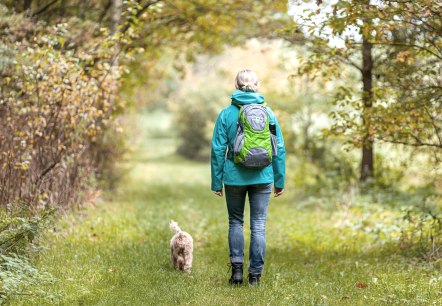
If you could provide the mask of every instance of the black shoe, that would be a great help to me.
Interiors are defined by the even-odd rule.
[[[228,282],[231,284],[242,284],[243,282],[243,263],[231,263],[232,275]]]
[[[260,280],[261,274],[257,274],[249,273],[249,277],[248,275],[249,281],[249,285],[256,286],[258,286],[260,284]]]

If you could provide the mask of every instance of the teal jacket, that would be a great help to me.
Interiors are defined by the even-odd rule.
[[[273,158],[272,164],[262,169],[250,169],[234,163],[231,159],[227,158],[229,148],[233,148],[236,135],[239,109],[233,103],[244,105],[254,103],[264,103],[264,97],[259,93],[236,90],[231,96],[232,104],[221,111],[216,122],[212,139],[211,156],[211,189],[215,191],[223,189],[223,183],[226,185],[240,186],[256,184],[264,184],[273,183],[276,188],[284,188],[285,178],[285,161],[286,155],[283,137],[282,133],[274,113],[268,107],[269,118],[269,122],[276,125],[277,141],[277,154]]]

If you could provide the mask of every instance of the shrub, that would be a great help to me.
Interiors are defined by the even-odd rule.
[[[4,208],[16,206],[26,203],[32,209],[37,211],[49,207],[64,209],[76,206],[84,200],[94,174],[102,172],[104,167],[108,167],[119,153],[114,143],[104,138],[108,132],[117,130],[115,116],[123,108],[117,98],[121,66],[111,65],[114,58],[116,42],[120,38],[99,33],[98,25],[90,24],[79,25],[74,19],[68,24],[46,26],[41,23],[34,24],[32,19],[18,15],[10,15],[0,8],[1,18],[3,25],[0,29],[9,28],[2,33],[4,44],[0,50],[0,56],[3,60],[0,70],[0,205]],[[89,36],[89,40],[84,37],[80,39],[81,35]],[[85,32],[76,32],[83,27]]]
[[[179,144],[177,149],[177,153],[186,158],[196,160],[208,160],[210,153],[210,145],[213,129],[213,124],[216,119],[218,103],[228,95],[215,89],[207,88],[203,91],[197,89],[180,93],[174,98],[170,104],[174,117],[172,125],[176,127]]]
[[[386,245],[391,245],[394,252],[405,256],[416,257],[428,261],[439,261],[442,257],[442,214],[440,210],[442,202],[442,197],[436,194],[429,196],[409,192],[402,195],[398,194],[392,195],[380,189],[376,197],[367,194],[357,195],[353,199],[354,203],[344,203],[338,207],[345,210],[338,215],[345,217],[337,222],[350,236],[341,236],[343,241],[347,241],[356,233],[360,239],[365,239],[369,244]]]
[[[49,224],[54,211],[50,210],[44,211],[40,214],[25,218],[27,207],[23,205],[22,209],[8,214],[5,210],[0,210],[0,303],[8,302],[8,299],[16,295],[26,295],[30,299],[34,297],[39,298],[48,299],[53,302],[57,295],[52,292],[47,292],[37,288],[34,285],[38,283],[42,285],[56,281],[49,273],[40,271],[31,265],[26,255],[38,248],[36,242],[40,234],[46,227]],[[9,216],[12,214],[16,216]]]
[[[297,154],[297,159],[293,168],[293,177],[296,186],[301,187],[306,194],[319,194],[323,195],[336,194],[336,191],[345,191],[351,186],[355,185],[357,181],[357,174],[356,163],[352,155],[340,149],[341,144],[326,140],[319,136],[312,139],[308,151]]]
[[[15,255],[8,256],[0,254],[0,280],[1,284],[0,291],[0,304],[7,303],[11,297],[19,295],[26,295],[29,302],[34,298],[43,299],[53,303],[57,301],[58,295],[56,292],[52,292],[44,291],[35,286],[38,282],[39,286],[52,283],[56,280],[49,273],[40,271],[31,265],[26,257]]]
[[[90,21],[81,21],[77,18],[65,19],[65,23],[53,25],[37,20],[28,14],[12,14],[0,5],[0,138],[0,298],[4,301],[14,294],[45,297],[52,295],[35,291],[32,285],[38,282],[53,281],[49,274],[34,269],[25,257],[31,251],[37,249],[36,237],[49,220],[48,216],[55,210],[62,211],[77,207],[89,197],[97,179],[111,177],[110,172],[124,147],[121,137],[115,137],[120,131],[116,117],[124,108],[118,97],[122,67],[116,60],[119,55],[127,53],[121,49],[130,41],[129,34],[119,33],[111,35],[97,23]],[[136,37],[131,28],[130,37]]]
[[[29,217],[23,216],[27,214],[24,210],[13,213],[16,216],[12,216],[3,210],[0,210],[0,254],[9,254],[13,253],[20,254],[24,254],[28,251],[30,246],[35,246],[31,244],[36,241],[40,233],[50,222],[54,212],[54,210],[46,210],[38,214],[33,215]]]
[[[404,209],[403,220],[403,224],[401,233],[400,244],[401,248],[408,254],[420,257],[428,261],[439,260],[442,258],[442,213],[433,211],[431,209],[413,208]]]

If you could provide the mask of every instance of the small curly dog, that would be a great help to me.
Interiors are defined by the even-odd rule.
[[[170,242],[171,256],[172,263],[174,268],[178,270],[183,270],[189,273],[191,269],[192,265],[193,257],[193,240],[190,234],[182,230],[175,221],[171,220],[169,227],[171,231],[175,233]]]

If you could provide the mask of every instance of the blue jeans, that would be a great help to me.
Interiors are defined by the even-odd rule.
[[[237,186],[225,186],[225,190],[227,206],[229,218],[229,229],[228,238],[230,253],[230,259],[231,263],[244,263],[244,234],[243,230],[244,216],[244,210],[246,194],[248,194],[250,206],[250,217],[251,237],[249,253],[250,259],[248,273],[261,274],[263,270],[266,247],[266,239],[265,234],[268,205],[272,189],[272,184],[255,184],[257,185]]]

